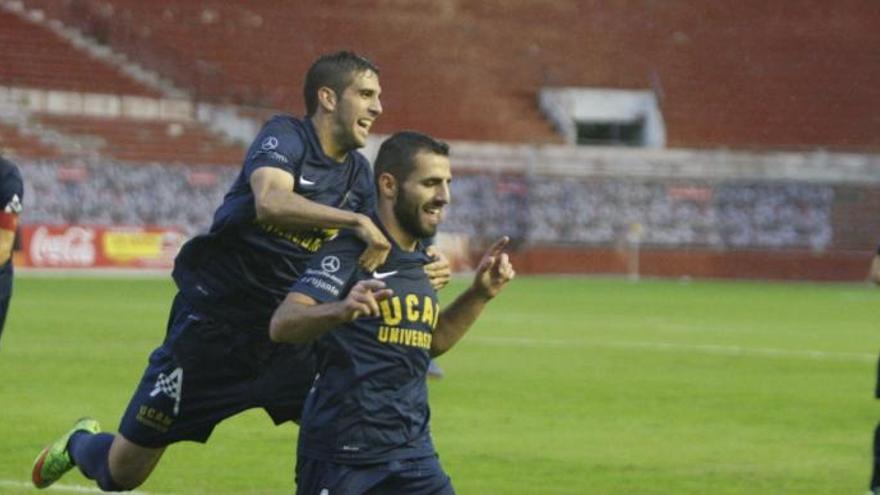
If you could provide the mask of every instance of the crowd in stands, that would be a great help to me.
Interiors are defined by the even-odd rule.
[[[727,182],[715,184],[594,178],[528,176],[514,183],[512,178],[487,174],[456,177],[448,230],[464,233],[477,242],[486,242],[504,232],[518,241],[533,244],[582,244],[607,246],[636,241],[648,246],[663,247],[697,247],[743,249],[785,248],[824,250],[832,243],[831,210],[834,192],[831,186],[802,183],[769,183]]]
[[[39,161],[19,161],[25,181],[25,195],[28,207],[23,212],[23,223],[111,225],[150,225],[179,227],[189,235],[208,229],[214,211],[237,173],[238,169],[226,167],[169,166],[157,164],[147,165],[134,165],[102,161],[98,163],[81,160],[59,165],[55,162]]]
[[[453,201],[443,230],[464,234],[477,245],[508,234],[516,244],[580,244],[610,247],[637,240],[645,246],[672,247],[826,249],[832,242],[831,214],[833,187],[806,183],[768,183],[738,182],[706,183],[515,175],[475,173],[457,175],[453,183]],[[24,223],[115,225],[154,225],[179,227],[190,236],[209,227],[213,213],[238,171],[234,168],[169,165],[135,165],[112,162],[75,161],[63,164],[38,160],[21,162],[28,208],[24,211]]]

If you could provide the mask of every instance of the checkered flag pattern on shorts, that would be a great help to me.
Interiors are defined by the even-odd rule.
[[[182,368],[178,367],[171,374],[167,375],[161,372],[150,395],[151,397],[155,397],[160,392],[175,400],[174,411],[174,416],[178,415],[182,391],[183,372]]]

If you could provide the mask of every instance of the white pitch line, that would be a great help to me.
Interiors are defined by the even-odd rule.
[[[785,349],[706,344],[701,345],[653,342],[610,342],[606,344],[611,347],[630,348],[643,348],[653,350],[688,351],[694,351],[714,354],[737,355],[746,355],[776,357],[788,357],[812,359],[867,362],[873,362],[877,360],[877,355],[870,353],[860,353],[807,350]]]
[[[534,347],[594,347],[653,350],[657,351],[694,352],[711,354],[758,356],[789,358],[867,362],[875,362],[878,354],[870,353],[858,353],[768,348],[747,347],[731,345],[720,345],[708,344],[704,345],[661,342],[626,341],[592,342],[575,340],[496,337],[475,336],[467,339],[468,341],[492,345]]]
[[[98,488],[69,485],[54,484],[46,489],[48,491],[53,491],[75,493],[106,493]],[[0,487],[12,488],[31,489],[36,490],[32,483],[19,481],[7,480],[0,480]],[[154,492],[132,491],[120,492],[134,495],[161,495]]]

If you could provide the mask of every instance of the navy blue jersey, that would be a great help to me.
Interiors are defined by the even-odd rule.
[[[382,317],[360,318],[332,330],[317,340],[318,374],[305,406],[299,432],[299,455],[315,459],[348,464],[367,464],[435,455],[429,429],[429,411],[426,379],[432,335],[439,316],[437,297],[422,267],[431,260],[421,247],[412,252],[403,251],[392,240],[392,249],[385,264],[372,274],[364,273],[356,261],[365,244],[346,231],[316,254],[302,278],[291,288],[291,292],[303,293],[320,302],[341,300],[355,283],[363,279],[380,278],[395,292],[390,299],[380,303]]]
[[[18,167],[9,161],[0,157],[0,207],[5,213],[20,214],[22,209],[23,191],[23,181]],[[0,267],[0,298],[7,297],[11,292],[13,269],[12,259],[10,255],[9,260]]]
[[[185,298],[200,311],[244,328],[266,331],[271,314],[286,294],[290,284],[298,278],[308,260],[325,241],[336,234],[336,229],[314,229],[291,231],[257,221],[253,193],[249,183],[252,172],[261,167],[276,167],[292,174],[295,180],[295,191],[309,200],[329,206],[361,213],[369,213],[375,208],[375,191],[369,164],[360,153],[350,152],[342,164],[324,155],[312,123],[280,114],[268,121],[249,148],[241,171],[216,212],[209,233],[195,237],[185,244],[175,261],[174,278]]]

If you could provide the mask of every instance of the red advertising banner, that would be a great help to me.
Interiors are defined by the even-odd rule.
[[[21,230],[22,254],[16,261],[19,266],[39,268],[133,268],[170,269],[173,265],[173,260],[186,238],[179,230],[159,227],[95,226],[69,225],[24,225]]]

